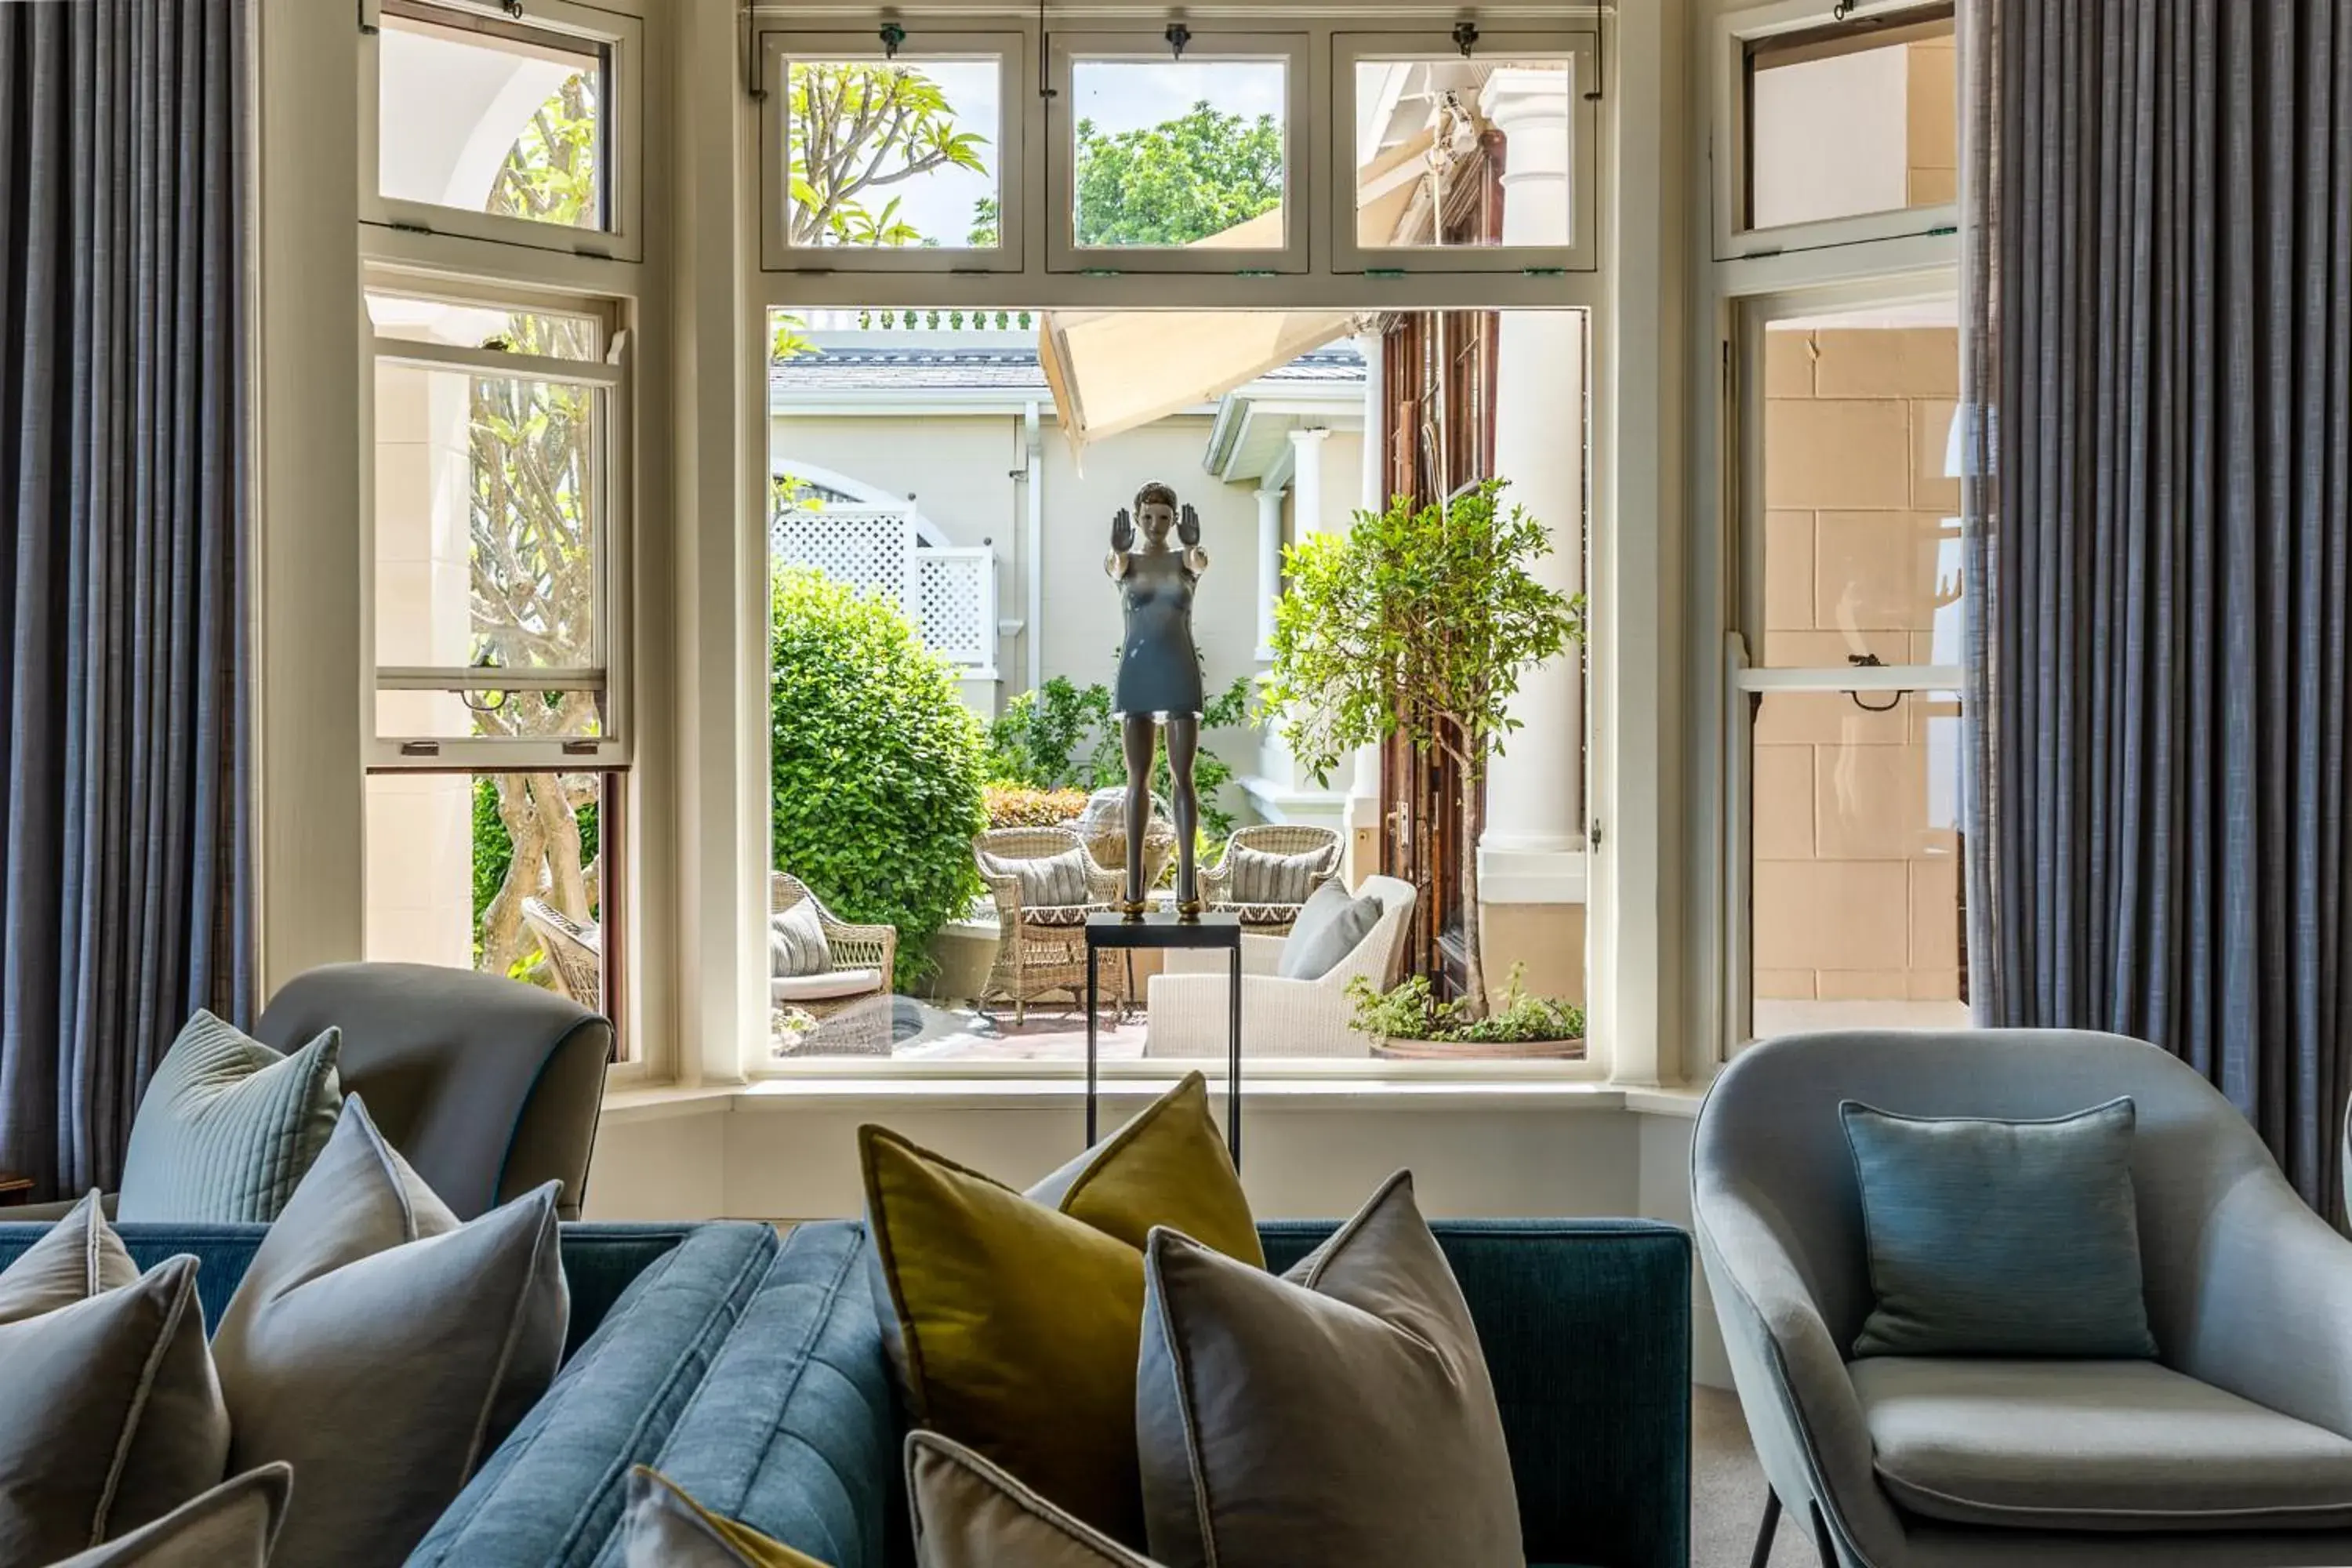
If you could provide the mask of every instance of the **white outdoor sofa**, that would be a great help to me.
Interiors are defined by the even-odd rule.
[[[1283,979],[1275,973],[1286,937],[1243,934],[1243,1048],[1245,1058],[1370,1057],[1373,1042],[1352,1027],[1349,982],[1361,974],[1384,990],[1397,983],[1404,954],[1404,935],[1416,898],[1412,886],[1397,879],[1374,875],[1358,890],[1379,902],[1383,914],[1371,931],[1334,970],[1316,980]],[[1229,958],[1224,952],[1175,950],[1168,952],[1168,969],[1150,979],[1144,1054],[1148,1057],[1223,1058],[1227,1052]]]

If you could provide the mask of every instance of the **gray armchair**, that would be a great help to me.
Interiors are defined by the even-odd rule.
[[[1750,1048],[1720,1075],[1694,1134],[1695,1225],[1739,1394],[1772,1495],[1766,1531],[1783,1504],[1832,1568],[1950,1568],[1977,1563],[2081,1568],[2352,1563],[2352,1247],[2299,1200],[2242,1117],[2200,1075],[2153,1046],[2090,1032],[1987,1030],[1919,1034],[1862,1032],[1793,1037]],[[1872,1303],[1856,1182],[1837,1112],[1846,1098],[1910,1115],[2037,1119],[2073,1112],[2126,1093],[2137,1104],[2134,1178],[2147,1307],[2160,1362],[2000,1362],[1845,1356]]]

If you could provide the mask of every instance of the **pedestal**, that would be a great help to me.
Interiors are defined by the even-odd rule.
[[[1243,987],[1242,930],[1237,915],[1211,911],[1193,921],[1181,921],[1171,911],[1154,911],[1138,920],[1109,913],[1090,916],[1084,929],[1087,952],[1086,1143],[1091,1148],[1098,1133],[1098,957],[1103,951],[1222,949],[1230,954],[1228,1110],[1224,1133],[1236,1172],[1241,1163],[1240,1131],[1241,1017]]]

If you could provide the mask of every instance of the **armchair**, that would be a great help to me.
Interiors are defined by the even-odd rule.
[[[898,933],[894,925],[850,923],[835,915],[804,883],[786,871],[771,872],[771,915],[782,914],[804,901],[814,907],[831,955],[831,967],[821,973],[770,977],[771,1006],[799,1008],[828,1026],[822,1034],[828,1053],[887,1053],[891,1043],[889,1010],[867,1005],[892,993]]]
[[[1360,891],[1377,900],[1383,913],[1369,935],[1333,970],[1316,980],[1285,979],[1275,973],[1286,937],[1244,933],[1243,1052],[1244,1057],[1370,1057],[1373,1042],[1353,1027],[1349,985],[1360,974],[1384,989],[1395,984],[1403,952],[1403,934],[1416,900],[1412,885],[1397,879],[1377,876],[1367,879]],[[1168,970],[1149,982],[1145,1053],[1147,1057],[1222,1057],[1226,1047],[1229,984],[1223,956],[1179,952],[1169,953]]]
[[[2352,1563],[2352,1247],[2298,1199],[2243,1118],[2198,1073],[2156,1047],[2116,1036],[2055,1029],[1899,1034],[1860,1032],[1795,1037],[1751,1047],[1719,1075],[1694,1132],[1695,1225],[1738,1391],[1769,1487],[1765,1535],[1784,1504],[1833,1568],[1955,1568],[1973,1563],[2080,1567]],[[1917,1357],[1845,1358],[1872,1302],[1856,1181],[1838,1119],[1843,1099],[1911,1115],[2041,1119],[2072,1112],[2125,1093],[2137,1110],[2133,1171],[2146,1301],[2158,1362],[2006,1362]]]
[[[1075,1006],[1081,1005],[1086,974],[1085,921],[1091,914],[1108,910],[1118,892],[1121,872],[1100,865],[1078,831],[1071,827],[990,829],[973,838],[975,858],[1000,920],[1000,942],[983,1004],[1012,1002],[1017,1023],[1024,1021],[1029,1002],[1065,994]],[[1050,858],[1076,849],[1087,858],[1084,898],[1076,902],[1036,904],[1026,902],[1016,863]],[[1102,987],[1125,1005],[1124,965],[1106,965],[1099,978]]]
[[[1260,824],[1239,827],[1231,835],[1216,865],[1202,871],[1202,896],[1212,909],[1234,911],[1245,928],[1269,934],[1287,933],[1308,896],[1339,875],[1344,846],[1337,830],[1317,826]],[[1276,856],[1318,855],[1315,868],[1296,900],[1276,901],[1242,896],[1253,890],[1238,887],[1236,851],[1244,849]]]

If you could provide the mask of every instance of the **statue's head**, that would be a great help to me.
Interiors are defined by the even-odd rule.
[[[1154,548],[1163,547],[1178,521],[1178,503],[1176,494],[1171,486],[1155,481],[1145,485],[1136,495],[1133,510],[1134,520],[1139,530]]]

